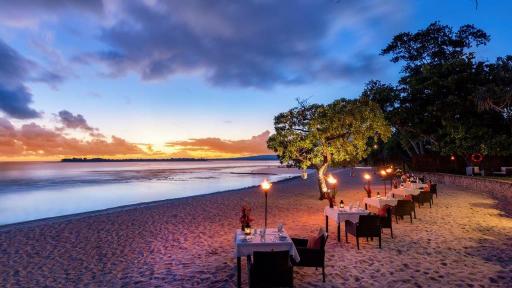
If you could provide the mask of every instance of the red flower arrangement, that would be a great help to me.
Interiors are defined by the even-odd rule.
[[[250,217],[251,209],[248,205],[243,205],[241,209],[241,212],[242,214],[240,218],[240,222],[242,231],[244,231],[245,228],[250,228],[251,226],[251,222],[255,221],[254,220],[254,219]]]

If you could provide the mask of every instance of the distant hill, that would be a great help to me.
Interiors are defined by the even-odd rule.
[[[60,162],[156,162],[179,161],[207,161],[207,159],[195,158],[176,158],[154,159],[149,158],[133,159],[118,159],[98,158],[65,158],[60,160],[62,161]]]
[[[214,159],[217,160],[258,160],[263,161],[278,160],[278,159],[277,155],[257,155],[255,156],[238,157],[232,158],[224,158]]]
[[[256,161],[265,161],[278,160],[277,155],[255,155],[257,156],[252,156],[229,158],[218,158],[214,159],[194,158],[172,158],[154,159],[150,158],[132,159],[119,159],[97,158],[67,158],[61,159],[61,162],[165,162],[170,161],[168,162],[177,161],[212,161],[225,160]]]

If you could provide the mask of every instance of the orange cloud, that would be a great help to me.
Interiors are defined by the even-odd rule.
[[[0,156],[21,158],[25,157],[34,158],[48,158],[73,157],[79,157],[106,156],[110,157],[130,155],[141,155],[146,153],[136,145],[116,136],[112,136],[109,142],[101,138],[94,138],[91,140],[83,140],[66,137],[57,131],[48,129],[34,123],[24,125],[17,129],[6,119],[0,117]]]
[[[177,141],[169,142],[165,145],[178,150],[178,153],[183,152],[187,152],[187,155],[193,154],[194,155],[203,155],[207,157],[216,155],[233,156],[259,155],[264,154],[270,154],[274,153],[267,148],[267,140],[270,134],[269,130],[245,140],[226,140],[218,138],[197,138],[184,141]]]

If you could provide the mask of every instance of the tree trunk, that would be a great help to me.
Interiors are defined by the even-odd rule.
[[[324,156],[324,160],[322,164],[317,166],[316,168],[318,176],[318,183],[319,191],[320,195],[319,200],[323,200],[324,198],[324,193],[328,191],[326,182],[325,178],[325,174],[327,171],[330,160],[330,155],[326,155],[328,156]]]

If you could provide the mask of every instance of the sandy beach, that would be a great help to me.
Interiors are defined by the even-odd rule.
[[[133,207],[33,223],[29,225],[12,225],[0,230],[0,287],[236,287],[236,260],[234,256],[234,231],[239,228],[240,206],[245,203],[253,207],[254,227],[261,227],[263,223],[263,194],[257,187],[239,190],[171,200]],[[378,249],[378,243],[362,241],[361,251],[356,249],[354,238],[349,237],[350,244],[336,242],[335,222],[330,222],[329,239],[326,248],[326,283],[321,282],[321,271],[313,268],[294,268],[295,287],[510,287],[512,280],[512,218],[496,208],[496,202],[485,193],[441,184],[433,208],[421,207],[413,224],[403,221],[394,226],[395,239],[391,239],[387,229],[384,233],[382,249]],[[269,227],[283,223],[287,232],[293,237],[307,237],[317,232],[324,223],[323,209],[327,202],[318,201],[316,181],[311,175],[307,181],[296,178],[273,184],[269,197]],[[361,200],[364,195],[360,175],[351,178],[347,170],[341,170],[334,174],[340,178],[341,190],[337,198],[348,202]],[[247,274],[244,262],[242,276],[244,287],[247,287]]]

